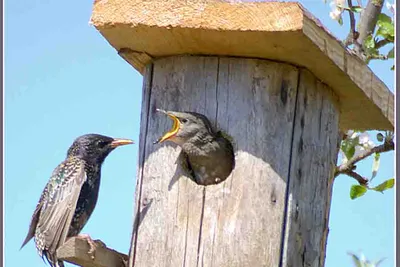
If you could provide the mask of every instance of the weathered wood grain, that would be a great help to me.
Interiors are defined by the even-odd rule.
[[[95,2],[91,22],[117,51],[136,69],[142,73],[145,65],[160,57],[189,54],[194,55],[229,56],[248,58],[260,58],[285,62],[307,68],[320,80],[329,86],[339,98],[341,115],[340,122],[340,130],[355,129],[394,129],[393,104],[394,95],[387,87],[369,68],[365,63],[351,53],[311,14],[298,3],[266,1],[234,3],[227,3],[223,1],[203,0],[199,1],[189,0],[173,0],[169,1],[149,0],[100,0]]]
[[[283,217],[284,200],[289,164],[291,139],[298,73],[297,69],[289,65],[260,60],[225,58],[221,58],[219,62],[218,90],[217,95],[218,110],[217,121],[220,128],[225,129],[234,139],[237,153],[236,158],[236,168],[221,188],[211,187],[206,187],[206,207],[203,222],[203,227],[201,245],[199,252],[199,266],[279,266],[280,245]]]
[[[57,255],[59,259],[63,260],[76,265],[84,267],[126,267],[128,262],[128,256],[106,247],[97,246],[94,256],[93,260],[89,254],[89,245],[86,240],[74,237],[67,240],[65,244],[57,250]]]
[[[134,222],[132,234],[131,244],[136,244],[137,240],[137,233],[140,223],[144,218],[142,210],[146,209],[146,215],[147,213],[148,203],[151,203],[147,199],[141,200],[142,177],[144,160],[145,150],[148,119],[147,115],[148,113],[150,101],[150,95],[152,83],[153,73],[153,64],[148,64],[145,69],[145,78],[143,79],[142,94],[142,108],[140,125],[140,129],[141,129],[138,143],[139,147],[139,152],[137,173],[135,201]],[[130,262],[133,262],[135,260],[136,250],[135,252],[136,246],[131,245],[129,253]]]
[[[338,100],[330,88],[318,81],[313,74],[305,70],[300,70],[300,76],[298,94],[297,98],[294,130],[287,198],[286,227],[284,242],[283,266],[294,267],[301,267],[305,266],[316,267],[323,266],[325,261],[326,239],[328,224],[333,177],[332,171],[336,165],[339,140],[339,130],[338,126],[339,116]]]
[[[134,233],[129,266],[280,266],[300,266],[293,251],[297,245],[294,234],[300,232],[309,249],[306,255],[307,262],[312,262],[313,266],[323,266],[323,256],[326,238],[327,214],[329,210],[330,188],[328,183],[337,149],[338,116],[337,99],[330,90],[305,71],[289,65],[263,60],[228,58],[182,56],[165,58],[156,60],[151,70],[146,72],[142,115],[137,195],[138,210],[144,209],[150,200],[152,204]],[[171,143],[152,144],[171,125],[169,120],[155,112],[156,107],[171,110],[191,110],[205,114],[215,125],[233,137],[236,154],[236,167],[228,179],[220,184],[206,187],[197,185],[184,175],[176,162],[180,149]],[[293,215],[293,205],[301,207],[300,219]],[[295,173],[301,164],[302,178],[297,178]],[[297,151],[301,139],[304,147],[301,155]],[[288,187],[290,202],[286,203],[286,191]],[[321,193],[309,194],[319,190]],[[313,221],[306,217],[311,215]]]
[[[141,126],[141,131],[145,139],[141,144],[142,149],[140,169],[138,178],[141,182],[139,205],[145,201],[153,200],[152,205],[137,231],[137,236],[133,249],[134,266],[191,266],[197,261],[197,242],[191,242],[198,239],[203,201],[203,189],[187,178],[182,178],[182,170],[177,166],[176,162],[180,149],[169,144],[156,145],[152,143],[171,125],[169,120],[155,112],[156,107],[171,110],[191,110],[203,113],[208,116],[215,115],[215,108],[205,100],[211,98],[210,93],[215,94],[217,71],[217,58],[199,58],[189,57],[187,58],[171,58],[167,60],[160,60],[153,68],[150,91],[146,93],[150,98],[141,111],[146,117]],[[200,74],[211,78],[199,79]],[[166,92],[165,87],[171,89]],[[185,90],[191,91],[189,95]],[[185,69],[188,65],[192,68]],[[133,266],[132,261],[129,266]]]

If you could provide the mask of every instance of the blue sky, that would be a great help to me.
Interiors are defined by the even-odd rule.
[[[38,267],[45,265],[37,254],[32,241],[20,251],[20,246],[27,232],[31,216],[41,192],[54,168],[64,159],[67,149],[77,136],[92,132],[118,137],[131,138],[138,142],[141,98],[142,76],[126,63],[89,22],[93,1],[6,0],[5,5],[5,243],[5,263],[7,267],[27,266]],[[349,187],[356,182],[347,177],[341,176],[335,182],[332,203],[326,263],[326,267],[352,266],[347,251],[362,252],[370,259],[386,258],[382,267],[394,266],[394,189],[382,194],[369,192],[359,200],[349,200]],[[95,210],[83,232],[88,233],[94,238],[101,238],[109,247],[128,254],[132,227],[138,145],[119,147],[107,158],[102,170],[102,178],[99,199]],[[347,32],[347,27],[341,27],[329,18],[329,5],[319,1],[299,1],[311,12],[335,35],[343,39]],[[392,62],[372,63],[371,67],[393,92],[393,72],[389,71]],[[393,153],[386,153],[382,158],[381,168],[376,179],[377,183],[394,176]],[[371,159],[357,167],[362,174],[369,175],[371,171]],[[345,15],[344,26],[348,22]]]

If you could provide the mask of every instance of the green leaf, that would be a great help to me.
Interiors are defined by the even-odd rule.
[[[342,9],[344,10],[351,11],[355,13],[359,13],[363,11],[363,8],[360,6],[354,6],[350,8],[349,7],[340,5],[341,4],[336,4],[337,7]]]
[[[372,35],[368,35],[365,40],[364,43],[365,47],[368,49],[374,49],[375,47],[375,41]]]
[[[380,143],[381,142],[384,140],[384,137],[382,133],[378,133],[377,135],[377,139]]]
[[[344,153],[347,159],[348,160],[349,160],[354,156],[355,152],[355,146],[349,146],[344,149],[341,150],[344,152]]]
[[[387,57],[390,58],[394,58],[394,47],[388,52]]]
[[[381,25],[386,23],[386,24],[390,23],[388,24],[392,23],[392,21],[391,17],[383,13],[380,13],[378,16],[378,18],[377,25]]]
[[[377,48],[376,50],[376,41],[373,37],[372,35],[368,35],[365,40],[364,43],[365,50],[366,56],[366,63],[368,64],[370,60],[379,56],[379,52]]]
[[[395,66],[393,65],[390,70],[393,70],[391,71],[395,70]]]
[[[360,197],[366,193],[367,191],[367,187],[360,185],[352,185],[350,191],[350,198],[353,199]]]
[[[362,263],[358,256],[356,256],[356,255],[352,253],[348,253],[352,258],[353,262],[355,266],[356,267],[362,267]]]
[[[390,17],[383,13],[382,13],[378,16],[378,20],[377,23],[378,29],[376,33],[376,36],[381,36],[388,39],[390,41],[394,41],[394,25]]]
[[[351,11],[355,13],[361,13],[363,10],[364,9],[360,6],[354,6],[350,8]]]
[[[380,162],[380,153],[375,153],[375,154],[372,167],[372,175],[370,181],[372,181],[374,177],[375,178],[379,168]]]
[[[338,22],[342,27],[343,24],[343,20],[341,15],[338,20]]]
[[[392,25],[391,28],[385,27],[379,27],[376,33],[376,36],[381,36],[391,42],[394,42],[394,28]]]
[[[383,258],[379,260],[378,261],[373,263],[373,266],[377,267],[386,259],[384,258]]]
[[[372,190],[373,190],[383,193],[383,191],[387,190],[388,189],[393,188],[395,183],[394,178],[390,179],[389,179],[385,181],[377,186],[373,188],[369,188]]]
[[[345,155],[348,160],[352,158],[354,156],[355,152],[355,145],[356,147],[359,143],[359,138],[358,136],[354,138],[350,138],[342,141],[341,148],[341,149]]]

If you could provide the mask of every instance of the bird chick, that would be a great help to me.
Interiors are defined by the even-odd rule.
[[[68,150],[66,160],[56,167],[51,176],[42,193],[31,220],[28,233],[21,247],[22,249],[34,236],[34,238],[39,255],[46,258],[51,267],[64,267],[63,261],[58,260],[56,253],[57,249],[65,243],[66,239],[78,235],[87,222],[93,211],[97,201],[100,183],[101,165],[110,152],[114,150],[116,147],[133,143],[133,141],[128,139],[118,139],[96,134],[87,134],[77,138]],[[82,235],[88,242],[93,253],[95,243],[88,235]]]
[[[156,110],[169,116],[173,121],[172,129],[166,133],[158,140],[154,143],[160,143],[168,140],[180,146],[184,155],[185,165],[188,167],[192,177],[197,184],[204,185],[218,184],[226,179],[230,174],[235,164],[233,147],[230,141],[223,136],[221,132],[215,132],[206,116],[193,112],[184,112],[166,111],[158,109]]]

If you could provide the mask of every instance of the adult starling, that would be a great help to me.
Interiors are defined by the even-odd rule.
[[[46,258],[51,267],[60,267],[64,266],[63,262],[57,259],[56,251],[65,241],[68,238],[78,235],[87,222],[95,207],[97,201],[100,183],[101,165],[110,152],[119,146],[133,143],[133,141],[128,139],[118,139],[96,134],[87,134],[77,138],[69,149],[67,155],[66,160],[56,167],[42,193],[32,217],[28,233],[21,247],[22,248],[30,239],[34,238],[39,255]],[[87,235],[80,235],[87,240],[93,254],[95,247],[95,242]]]
[[[193,112],[182,112],[166,111],[158,109],[156,110],[169,116],[173,121],[172,129],[166,133],[158,140],[154,143],[160,143],[167,140],[174,142],[181,147],[186,160],[185,164],[188,168],[196,183],[202,185],[207,185],[216,184],[223,181],[228,177],[235,165],[233,147],[230,141],[224,137],[220,131],[215,132],[206,116]]]

